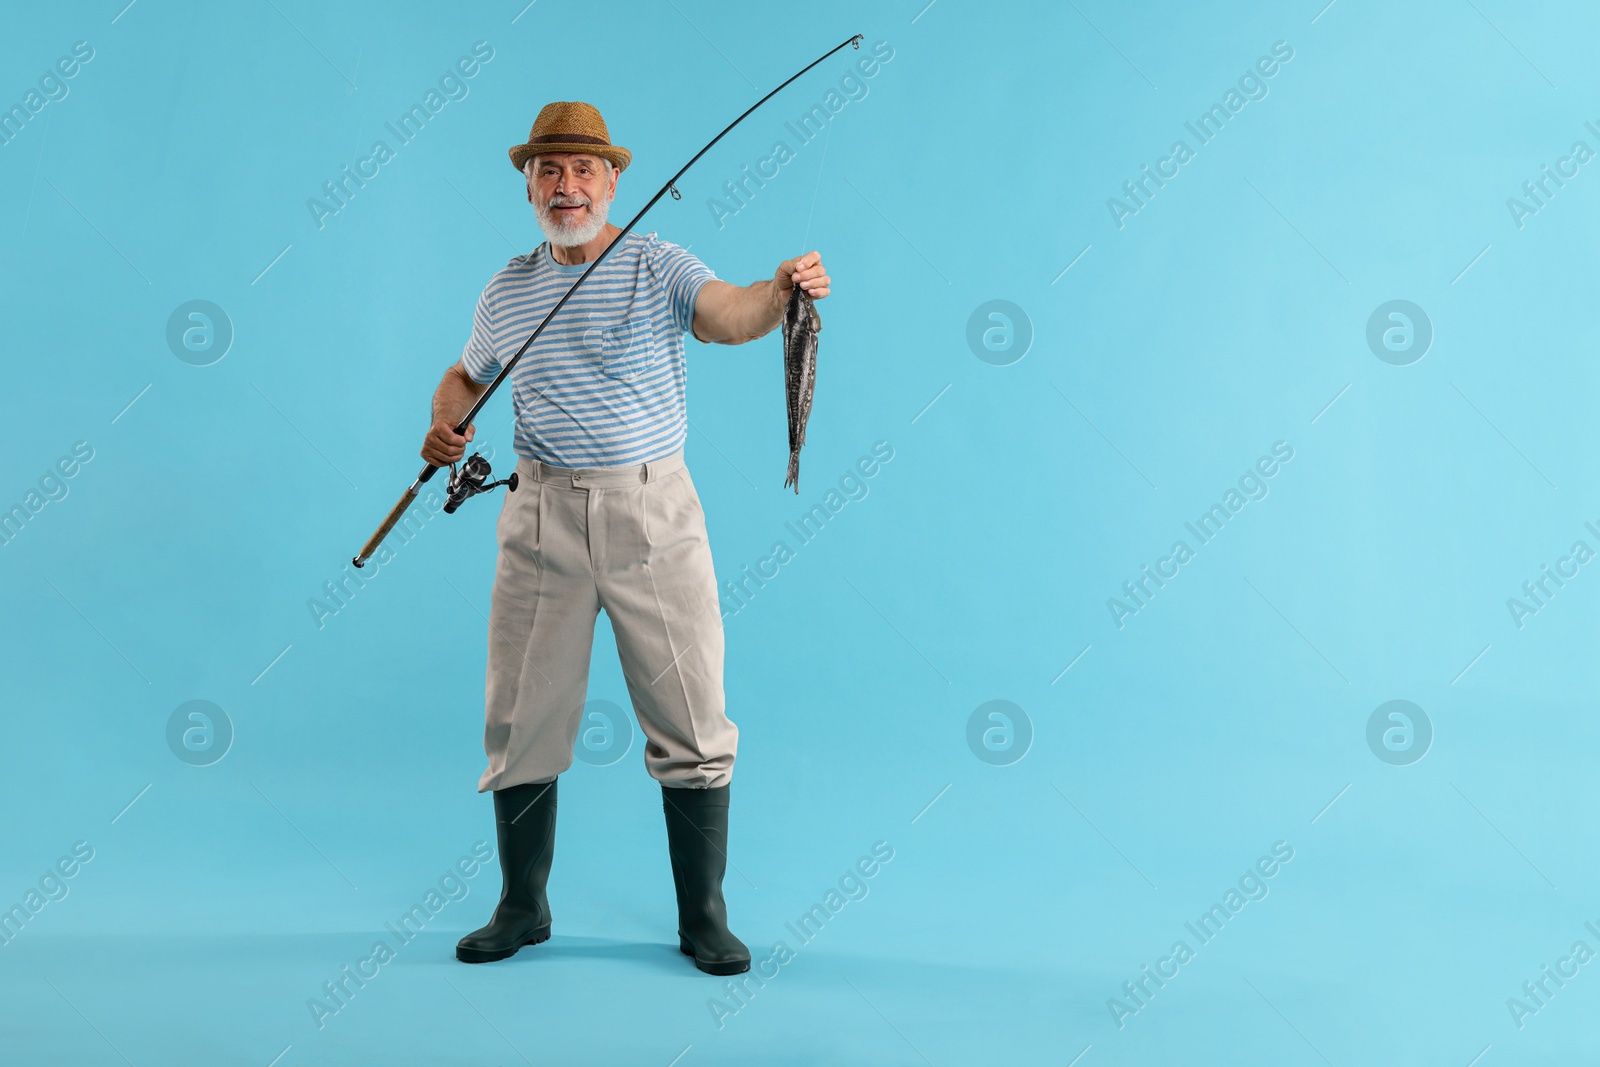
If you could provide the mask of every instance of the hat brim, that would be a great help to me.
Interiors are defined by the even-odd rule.
[[[521,172],[527,160],[538,154],[555,154],[562,153],[587,154],[607,159],[620,171],[625,170],[631,161],[631,151],[617,146],[574,143],[522,144],[512,146],[509,150],[510,162]]]

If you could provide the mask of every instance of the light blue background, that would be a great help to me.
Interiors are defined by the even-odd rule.
[[[0,154],[5,389],[0,506],[10,507],[80,439],[95,456],[1,553],[5,718],[0,905],[11,906],[78,840],[95,855],[0,953],[0,1047],[25,1064],[648,1063],[1535,1064],[1595,1055],[1600,964],[1590,963],[1519,1029],[1506,1002],[1600,923],[1593,777],[1600,580],[1586,567],[1519,629],[1506,602],[1600,521],[1592,432],[1597,162],[1517,227],[1505,202],[1600,123],[1595,11],[1580,3],[1002,4],[495,3],[474,5],[115,1],[11,9],[0,48],[0,104],[10,105],[80,39],[95,56]],[[727,892],[735,929],[760,957],[780,938],[798,955],[719,1029],[706,1002],[723,988],[678,955],[660,799],[638,747],[609,768],[577,763],[562,785],[550,943],[489,968],[456,964],[453,941],[486,919],[499,883],[492,866],[320,1030],[305,1004],[494,828],[481,773],[482,686],[498,495],[434,520],[319,630],[308,608],[415,475],[432,387],[461,349],[484,281],[541,239],[506,153],[549,99],[590,100],[634,155],[612,216],[620,223],[726,122],[797,69],[855,32],[894,49],[867,89],[720,229],[706,204],[866,53],[844,50],[788,89],[710,152],[643,223],[742,284],[815,247],[834,278],[799,497],[781,490],[785,435],[778,338],[691,350],[690,461],[723,578],[756,561],[878,440],[895,458],[726,626],[729,711],[741,729]],[[305,203],[481,39],[495,57],[320,231]],[[1294,459],[1122,629],[1105,604],[1280,440]],[[1294,57],[1139,213],[1117,228],[1105,203],[1281,40]],[[1107,1005],[1280,840],[1295,857],[1122,1028]],[[237,735],[220,763],[190,767],[167,748],[167,717],[194,698],[224,707]],[[236,336],[219,363],[192,367],[167,348],[168,316],[194,298],[224,307]],[[1435,737],[1421,761],[1391,766],[1367,747],[1367,717],[1391,698],[1424,708]],[[1420,304],[1435,332],[1423,359],[1395,367],[1367,348],[1368,316],[1394,298]],[[1021,761],[994,767],[967,747],[968,717],[996,698],[1023,708],[1034,737]],[[967,347],[968,316],[997,298],[1024,308],[1034,340],[1020,361],[994,366]],[[804,947],[785,930],[880,840],[895,857]],[[589,695],[627,705],[614,649],[602,620]],[[503,475],[511,441],[507,394],[478,423]]]

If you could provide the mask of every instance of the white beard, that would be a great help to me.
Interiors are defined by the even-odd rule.
[[[538,225],[553,246],[568,247],[584,245],[595,239],[605,227],[610,199],[598,203],[589,200],[588,220],[583,223],[569,223],[555,215],[551,206],[535,201],[533,206]],[[566,197],[561,199],[571,202],[576,197]]]

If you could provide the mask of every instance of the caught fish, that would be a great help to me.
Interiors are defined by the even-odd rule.
[[[793,486],[797,495],[799,458],[811,409],[815,385],[818,338],[821,322],[812,298],[800,285],[793,285],[782,322],[790,453],[785,487]]]

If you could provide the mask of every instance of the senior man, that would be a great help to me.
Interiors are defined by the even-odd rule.
[[[497,527],[499,550],[490,614],[484,741],[488,762],[477,791],[492,791],[504,889],[490,922],[458,942],[457,957],[469,963],[504,959],[551,936],[546,886],[553,854],[558,775],[570,767],[585,698],[595,622],[602,607],[612,624],[631,701],[644,734],[646,771],[660,783],[678,908],[679,947],[704,972],[724,976],[749,970],[749,950],[728,928],[723,894],[730,786],[739,733],[724,711],[722,619],[703,511],[682,455],[687,430],[685,330],[704,342],[740,345],[777,327],[794,285],[824,299],[830,283],[816,251],[781,262],[771,279],[740,288],[719,280],[693,254],[652,234],[627,233],[519,362],[512,374],[519,489],[505,495]],[[541,109],[526,142],[509,149],[511,163],[526,174],[528,199],[547,241],[494,274],[477,301],[470,338],[433,397],[433,420],[420,454],[436,466],[459,462],[476,428],[453,429],[503,364],[621,230],[606,219],[630,151],[612,144],[601,114],[586,102],[554,102]]]

